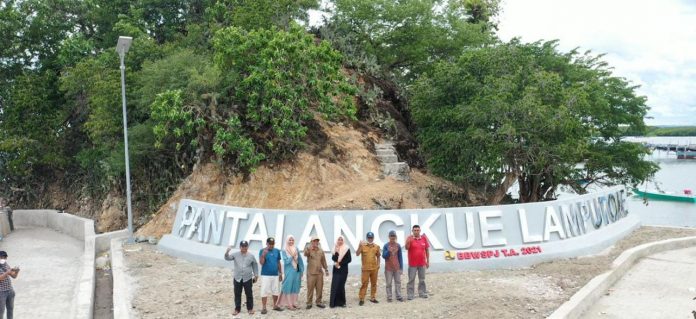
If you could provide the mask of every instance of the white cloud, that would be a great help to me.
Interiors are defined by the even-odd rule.
[[[641,86],[639,93],[648,96],[648,105],[652,108],[649,115],[655,118],[647,120],[649,124],[696,125],[696,3],[691,0],[636,1],[626,0],[506,0],[503,4],[503,11],[500,17],[499,35],[504,41],[519,36],[523,41],[530,42],[542,39],[546,40],[559,39],[561,48],[566,51],[578,46],[583,50],[590,49],[596,53],[606,53],[605,60],[615,67],[615,74],[624,77]]]

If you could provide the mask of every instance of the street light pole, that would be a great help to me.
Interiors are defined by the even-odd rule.
[[[121,83],[122,103],[123,123],[125,155],[126,180],[127,196],[128,232],[129,232],[128,243],[134,243],[132,218],[131,193],[130,173],[129,166],[129,150],[128,143],[127,120],[125,85],[125,67],[124,63],[125,55],[129,48],[132,42],[132,37],[119,36],[116,49],[119,55],[120,59]]]

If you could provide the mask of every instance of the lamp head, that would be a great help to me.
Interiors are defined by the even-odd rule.
[[[125,55],[128,51],[132,42],[132,37],[120,36],[117,43],[116,50],[120,55]]]

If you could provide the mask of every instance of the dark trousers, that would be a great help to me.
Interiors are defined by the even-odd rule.
[[[345,286],[347,279],[347,267],[345,271],[337,271],[335,267],[334,268],[331,284],[330,299],[330,307],[346,306],[346,301]]]
[[[252,286],[253,280],[251,279],[244,282],[239,282],[233,279],[234,285],[234,290],[235,308],[236,312],[241,310],[241,300],[242,288],[246,296],[246,304],[247,310],[253,310],[253,303]]]
[[[7,308],[7,319],[13,319],[13,313],[15,293],[12,289],[8,291],[0,291],[0,319],[4,318],[5,310]]]

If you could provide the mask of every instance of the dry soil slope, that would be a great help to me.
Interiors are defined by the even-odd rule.
[[[322,124],[322,129],[328,137],[328,142],[321,152],[314,154],[302,151],[293,162],[259,167],[245,182],[241,176],[228,176],[215,164],[211,163],[195,168],[192,174],[185,179],[170,199],[160,208],[149,222],[138,230],[139,235],[160,237],[170,232],[176,213],[177,204],[181,199],[185,198],[232,206],[286,209],[372,209],[376,207],[403,208],[422,208],[433,207],[430,198],[429,186],[443,186],[448,184],[444,181],[416,170],[412,170],[410,182],[401,182],[381,176],[381,166],[372,150],[375,143],[381,142],[377,132],[365,132],[352,127],[339,124]]]

